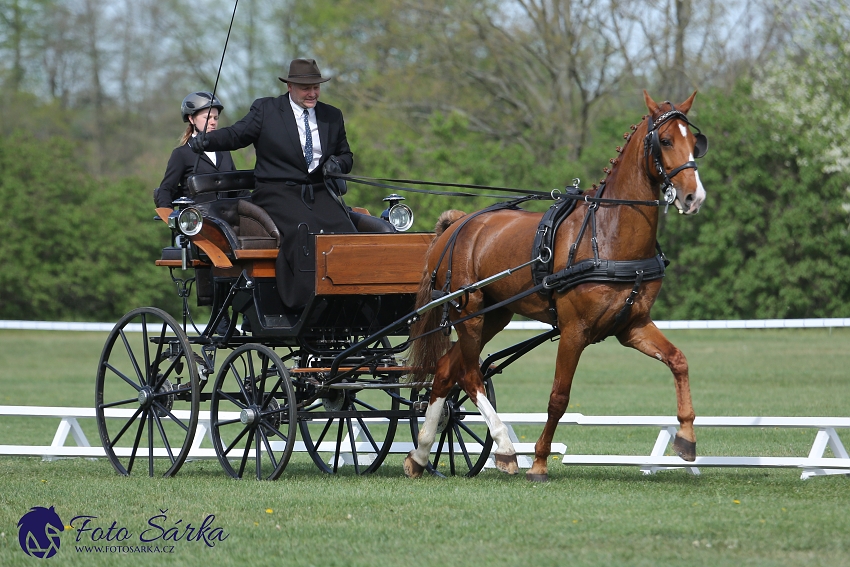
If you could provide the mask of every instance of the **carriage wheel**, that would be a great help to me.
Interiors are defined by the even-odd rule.
[[[185,334],[176,321],[164,311],[154,308],[140,308],[127,313],[115,326],[108,337],[101,356],[96,379],[95,406],[100,437],[107,456],[118,473],[129,476],[139,461],[146,462],[149,476],[171,476],[179,470],[188,455],[196,430],[199,406],[199,379],[193,352]]]
[[[436,441],[432,449],[432,458],[429,465],[434,472],[471,477],[477,475],[483,468],[490,456],[493,444],[493,440],[485,422],[473,423],[467,421],[467,416],[480,416],[477,408],[462,389],[455,385],[447,398],[438,424]],[[418,447],[418,438],[420,426],[420,420],[424,418],[424,410],[415,410],[409,422],[414,445]],[[486,396],[495,410],[496,404],[495,392],[490,378],[485,378],[484,383]],[[419,400],[427,402],[430,398],[430,389],[412,391],[410,398],[415,402]]]
[[[301,412],[300,431],[307,450],[317,467],[325,473],[335,474],[342,465],[351,464],[356,474],[372,473],[381,465],[389,452],[395,435],[398,421],[397,413],[399,409],[399,388],[384,390],[331,390],[328,395]]]
[[[212,438],[215,451],[224,470],[233,478],[242,478],[246,472],[259,480],[275,480],[281,475],[291,456],[295,444],[296,402],[290,375],[280,358],[271,348],[258,344],[246,344],[236,349],[225,359],[217,376],[211,398],[210,413]]]

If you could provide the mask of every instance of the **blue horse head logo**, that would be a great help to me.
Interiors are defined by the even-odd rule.
[[[64,530],[64,525],[52,506],[50,508],[34,507],[18,521],[19,535],[19,542],[24,552],[31,556],[43,559],[50,558],[58,552],[61,540],[60,535]]]

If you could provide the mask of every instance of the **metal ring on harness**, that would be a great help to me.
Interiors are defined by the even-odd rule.
[[[556,192],[557,194],[561,194],[561,190],[557,188],[555,188],[550,192],[550,196],[551,196],[553,200],[557,200],[561,197],[556,196]]]
[[[551,262],[553,253],[549,247],[545,246],[540,246],[540,253],[536,261],[538,261],[545,264]],[[546,254],[544,257],[544,253]]]

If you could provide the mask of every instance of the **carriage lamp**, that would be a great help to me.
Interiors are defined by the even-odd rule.
[[[414,216],[412,210],[407,206],[401,203],[405,198],[397,194],[392,194],[382,200],[389,203],[389,207],[381,213],[381,218],[389,222],[399,231],[406,231],[410,229],[413,224]]]
[[[178,230],[184,235],[189,236],[193,236],[199,233],[203,226],[203,217],[200,211],[193,207],[188,207],[180,211],[178,215],[177,222]]]

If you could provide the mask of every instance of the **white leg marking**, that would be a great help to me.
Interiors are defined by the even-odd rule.
[[[435,439],[437,427],[445,402],[445,398],[438,398],[434,403],[430,404],[426,410],[425,419],[418,436],[418,447],[413,451],[412,459],[425,468],[429,459],[430,451]]]
[[[661,354],[660,353],[656,353],[655,356],[659,361],[663,361],[663,358]]]
[[[477,397],[477,406],[485,420],[493,438],[497,445],[497,453],[504,455],[512,455],[516,453],[515,449],[507,433],[507,428],[498,416],[495,410],[490,403],[483,391],[479,391]]]

